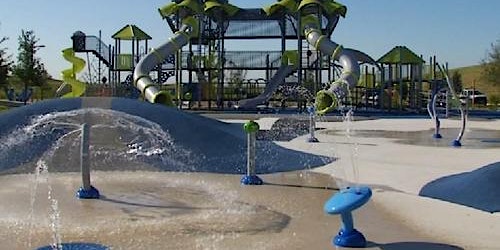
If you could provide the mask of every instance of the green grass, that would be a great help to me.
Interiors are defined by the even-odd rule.
[[[9,109],[9,107],[0,105],[0,113]]]
[[[33,99],[36,100],[50,99],[55,97],[55,93],[57,89],[62,83],[62,81],[53,79],[49,79],[47,83],[43,87],[34,86],[30,86],[33,90],[34,91],[33,95]],[[8,84],[6,87],[15,89],[16,93],[23,91],[24,87],[24,83],[15,77],[10,77],[8,80]],[[0,99],[5,99],[7,98],[4,90],[0,88]]]
[[[458,71],[462,76],[463,88],[474,88],[484,93],[488,96],[488,100],[498,100],[500,97],[500,86],[495,86],[483,80],[481,76],[483,69],[483,65],[473,65],[475,66],[470,66],[452,69],[450,71],[450,75],[452,75],[454,71]]]
[[[487,87],[486,85],[487,84],[482,81],[481,76],[482,70],[483,70],[481,65],[473,65],[475,66],[470,66],[452,69],[451,70],[450,75],[451,75],[456,71],[458,71],[462,76],[462,80],[464,84],[464,88],[472,88],[475,82],[476,88],[480,90]]]

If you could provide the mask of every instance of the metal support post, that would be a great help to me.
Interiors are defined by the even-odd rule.
[[[247,134],[247,173],[241,179],[241,184],[246,185],[262,185],[263,181],[256,174],[256,160],[255,162],[256,154],[256,134],[259,130],[259,124],[253,121],[250,121],[244,124],[244,129]]]
[[[89,141],[90,127],[88,124],[84,123],[81,128],[81,138],[80,161],[80,165],[82,177],[82,186],[77,192],[77,197],[81,199],[98,199],[100,195],[98,190],[91,185],[90,178],[90,166]]]

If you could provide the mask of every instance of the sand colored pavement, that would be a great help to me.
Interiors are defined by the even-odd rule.
[[[93,172],[93,184],[100,189],[103,196],[100,200],[79,200],[74,197],[74,190],[79,187],[80,175],[72,173],[59,173],[38,177],[35,200],[31,201],[33,189],[33,175],[13,175],[0,177],[5,187],[0,193],[0,199],[9,201],[0,207],[0,233],[1,249],[30,249],[51,244],[57,236],[65,243],[76,242],[98,243],[116,249],[333,249],[331,238],[339,229],[339,217],[324,214],[321,206],[334,193],[336,188],[330,176],[306,171],[264,175],[265,186],[241,186],[237,175],[136,172]],[[370,203],[355,214],[358,224],[369,239],[369,249],[394,249],[392,247],[435,247],[430,249],[455,248],[434,242],[400,223],[389,214]],[[50,183],[51,195],[49,200],[47,193],[49,187]],[[29,209],[33,201],[33,212]],[[54,209],[54,199],[58,203]]]
[[[97,243],[116,249],[336,249],[330,243],[340,226],[339,217],[326,215],[322,210],[324,202],[350,179],[373,188],[373,196],[369,204],[354,212],[355,226],[368,238],[368,249],[429,249],[433,250],[480,249],[497,249],[500,245],[500,216],[456,204],[418,196],[419,190],[427,183],[443,176],[472,170],[500,161],[500,149],[493,147],[483,149],[438,147],[396,143],[394,139],[356,136],[349,138],[344,135],[345,124],[338,122],[319,122],[317,135],[320,143],[306,143],[307,134],[292,140],[275,143],[290,149],[337,158],[333,163],[309,170],[261,175],[266,184],[262,186],[240,186],[239,175],[142,171],[96,171],[92,173],[93,184],[102,192],[103,198],[99,200],[79,200],[73,195],[80,185],[80,176],[76,173],[52,173],[35,178],[34,174],[1,175],[0,208],[0,249],[31,249],[50,244],[59,236],[63,242],[82,242]],[[432,122],[425,119],[381,119],[353,122],[352,130],[419,131],[432,129]],[[469,128],[500,129],[500,121],[470,121]],[[262,128],[271,128],[276,118],[257,119]],[[443,128],[456,128],[460,122],[456,120],[443,120]],[[353,164],[359,169],[356,173],[350,170]],[[333,130],[339,133],[327,133]]]
[[[392,220],[409,227],[419,233],[444,243],[461,247],[465,249],[500,249],[500,214],[486,212],[461,205],[435,199],[418,196],[419,191],[425,184],[442,177],[475,170],[490,164],[500,164],[500,147],[479,148],[458,148],[437,146],[433,147],[398,143],[393,139],[356,136],[356,130],[417,131],[429,131],[428,136],[432,137],[433,123],[427,119],[380,119],[354,122],[352,126],[354,136],[350,139],[341,134],[333,136],[320,132],[316,133],[321,143],[314,144],[304,143],[305,136],[289,142],[281,142],[280,145],[287,146],[295,149],[338,157],[338,161],[312,171],[329,174],[345,179],[353,180],[373,188],[372,205],[387,212]],[[477,129],[486,129],[495,130],[500,128],[500,120],[473,120],[468,122],[468,132]],[[319,123],[318,127],[326,130],[345,130],[346,123]],[[443,119],[442,128],[458,129],[459,121],[452,119]],[[359,170],[356,178],[352,172],[353,162]],[[463,141],[467,143],[467,131]],[[456,189],[466,189],[466,186],[460,186]],[[455,137],[442,139],[451,141]]]

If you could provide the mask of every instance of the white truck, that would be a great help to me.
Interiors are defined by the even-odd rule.
[[[477,105],[486,105],[487,103],[487,96],[481,92],[477,90],[473,89],[463,89],[460,95],[460,98],[468,98],[472,104]]]

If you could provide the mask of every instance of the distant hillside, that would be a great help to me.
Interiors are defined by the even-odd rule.
[[[452,69],[450,69],[450,76],[454,71],[458,71],[462,75],[463,85],[464,88],[474,88],[480,91],[485,93],[489,96],[494,95],[500,96],[500,86],[495,87],[488,84],[481,79],[481,75],[483,68],[481,65],[473,65],[475,66],[470,66]]]

